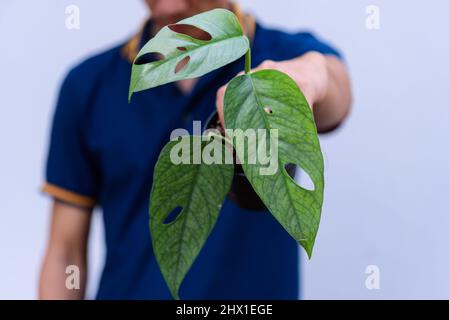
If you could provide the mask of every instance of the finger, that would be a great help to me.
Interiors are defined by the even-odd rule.
[[[303,94],[305,98],[308,103],[309,107],[313,110],[314,101],[313,94],[306,90],[302,90]]]

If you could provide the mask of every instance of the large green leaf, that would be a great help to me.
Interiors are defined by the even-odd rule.
[[[272,175],[260,175],[260,169],[266,167],[259,162],[252,164],[248,164],[248,154],[242,154],[241,150],[237,150],[238,155],[242,162],[244,171],[253,187],[267,207],[288,232],[293,237],[304,247],[310,258],[319,226],[323,196],[324,184],[323,169],[323,160],[315,124],[311,110],[296,83],[288,76],[280,72],[272,70],[265,70],[237,77],[230,83],[226,92],[224,106],[226,129],[263,129],[267,130],[278,129],[278,171]],[[299,165],[310,177],[314,184],[314,191],[309,191],[299,186],[288,174],[284,167],[289,164]]]
[[[193,38],[188,35],[172,31],[169,26],[164,27],[160,32],[145,45],[137,56],[136,61],[143,56],[150,53],[159,53],[163,55],[164,59],[150,63],[140,65],[135,62],[133,66],[129,96],[130,100],[133,93],[168,83],[184,79],[196,78],[230,63],[242,57],[249,50],[249,40],[243,33],[242,28],[236,16],[230,11],[223,9],[215,9],[178,22],[177,24],[193,26],[209,33],[212,38],[209,42]],[[175,73],[176,66],[187,57],[191,58],[187,65],[179,73]]]
[[[211,154],[209,147],[213,147],[224,155],[225,152],[229,152],[222,143],[213,138],[211,142],[202,142],[200,137],[184,137],[180,142],[170,142],[162,151],[155,170],[150,202],[150,228],[154,252],[163,275],[173,296],[177,299],[180,286],[185,276],[205,243],[215,224],[225,198],[230,189],[233,176],[233,165],[219,164],[193,164],[199,162],[192,157],[195,149],[196,157],[206,150]],[[183,208],[174,221],[167,223],[167,219],[174,210],[179,208]],[[174,156],[179,157],[182,161],[175,160]]]

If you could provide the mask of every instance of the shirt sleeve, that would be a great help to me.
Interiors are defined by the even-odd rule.
[[[86,124],[87,120],[86,111],[86,101],[83,102],[83,83],[73,70],[65,79],[61,88],[54,115],[50,139],[50,143],[46,168],[46,181],[43,187],[44,192],[56,199],[73,205],[91,208],[95,206],[97,197],[98,175],[98,171],[95,167],[93,158],[87,147],[86,138]]]
[[[311,32],[301,32],[303,33],[298,33],[292,38],[296,39],[294,48],[301,54],[308,53],[306,52],[314,51],[318,52],[322,54],[333,55],[341,59],[343,58],[341,53],[335,48],[329,44],[320,39]]]

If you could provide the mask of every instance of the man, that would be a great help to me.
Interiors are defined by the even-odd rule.
[[[86,281],[86,249],[92,210],[96,206],[102,207],[107,251],[106,261],[97,295],[97,299],[170,299],[170,295],[153,254],[148,227],[148,211],[153,169],[161,149],[168,141],[171,131],[177,128],[191,128],[193,120],[206,121],[216,107],[222,118],[222,103],[225,85],[244,68],[243,59],[196,80],[188,80],[155,88],[135,95],[130,106],[127,99],[132,61],[141,46],[162,27],[198,13],[220,7],[232,10],[237,14],[252,44],[253,62],[260,68],[278,69],[290,75],[300,86],[313,109],[319,131],[324,132],[334,129],[342,122],[350,109],[351,95],[348,74],[336,51],[307,33],[289,34],[263,27],[238,11],[237,6],[225,0],[146,0],[153,16],[139,34],[125,44],[85,61],[70,72],[63,84],[54,118],[44,191],[54,198],[50,238],[40,280],[40,298],[84,299]],[[250,212],[239,208],[229,201],[225,202],[215,229],[181,287],[180,295],[186,299],[298,299],[298,245],[282,228],[268,212]],[[81,290],[68,290],[65,286],[65,268],[70,265],[77,265],[81,272]]]

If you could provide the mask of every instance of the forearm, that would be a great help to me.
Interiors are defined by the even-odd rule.
[[[337,126],[341,123],[348,114],[350,110],[352,102],[351,86],[348,74],[344,65],[339,59],[333,56],[325,56],[328,79],[328,83],[325,96],[313,106],[313,110],[316,124],[319,132],[324,132]]]
[[[87,279],[87,246],[92,210],[79,208],[55,201],[53,207],[49,241],[45,257],[43,263],[39,285],[39,299],[55,299],[59,300],[72,299],[83,299],[85,295],[85,291]]]
[[[39,286],[39,299],[64,300],[77,300],[84,299],[87,279],[87,269],[85,256],[81,254],[75,254],[66,252],[66,250],[61,250],[57,248],[49,248],[43,263]],[[66,268],[70,266],[76,266],[79,271],[79,275],[71,269]]]

